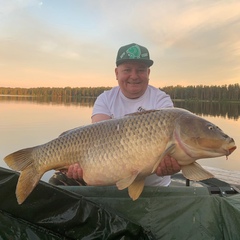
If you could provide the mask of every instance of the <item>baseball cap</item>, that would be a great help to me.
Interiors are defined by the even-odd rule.
[[[152,66],[153,64],[153,62],[150,58],[148,49],[142,46],[135,43],[133,43],[120,47],[117,54],[116,63],[117,66],[123,63],[123,62],[132,61],[137,61],[145,63],[148,67]]]

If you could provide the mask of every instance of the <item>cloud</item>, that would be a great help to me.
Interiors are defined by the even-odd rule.
[[[161,69],[158,74],[164,78],[173,79],[177,79],[177,83],[199,83],[212,84],[215,80],[217,84],[235,80],[239,81],[237,72],[240,64],[239,53],[240,12],[240,1],[180,1],[152,1],[150,5],[146,6],[139,14],[143,16],[144,11],[149,13],[147,17],[143,17],[134,25],[141,27],[145,22],[145,27],[141,34],[150,38],[149,45],[152,50],[152,57],[158,62]]]
[[[146,36],[150,36],[157,43],[163,44],[164,46],[169,47],[178,41],[187,37],[195,32],[203,32],[207,29],[208,30],[220,27],[224,25],[228,25],[237,21],[239,21],[240,15],[240,1],[183,1],[179,2],[170,0],[171,1],[153,1],[148,5],[139,7],[137,13],[143,17],[137,19],[138,22],[134,26],[140,26],[147,22],[147,28],[145,28]],[[144,16],[144,12],[149,13]]]
[[[74,47],[66,47],[63,42],[61,44],[58,40],[57,42],[50,39],[48,40],[44,40],[40,42],[38,47],[40,51],[44,53],[53,55],[68,59],[76,60],[80,59],[80,55],[76,50]]]
[[[136,42],[149,48],[151,57],[155,61],[151,75],[156,87],[165,81],[166,85],[170,83],[198,83],[202,81],[209,83],[213,81],[223,82],[230,78],[232,82],[240,72],[240,44],[239,40],[240,24],[240,2],[233,0],[229,1],[201,0],[147,0],[133,0],[111,1],[107,0],[95,1],[74,1],[62,3],[55,0],[51,2],[46,1],[42,6],[42,1],[32,0],[18,1],[9,0],[0,5],[0,33],[0,63],[9,66],[16,64],[18,71],[22,66],[26,77],[34,72],[38,73],[40,82],[41,75],[61,80],[71,78],[76,84],[81,75],[91,83],[91,79],[99,79],[93,84],[102,84],[107,78],[111,84],[114,78],[115,56],[118,48],[122,45],[132,42]]]
[[[42,5],[42,2],[38,0],[10,0],[4,1],[6,0],[0,0],[0,12],[1,16],[4,16],[14,12],[18,11],[22,9],[24,9],[30,6],[38,6]]]

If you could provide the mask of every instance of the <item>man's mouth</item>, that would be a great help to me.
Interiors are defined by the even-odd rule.
[[[135,85],[136,83],[136,85],[142,83],[140,82],[128,82],[128,84],[130,84]]]

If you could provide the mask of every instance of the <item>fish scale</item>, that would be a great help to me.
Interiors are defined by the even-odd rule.
[[[230,154],[236,147],[233,139],[229,137],[220,129],[213,124],[183,109],[175,108],[168,109],[154,110],[131,114],[119,119],[108,120],[70,130],[62,134],[57,138],[45,144],[26,149],[20,150],[5,157],[4,159],[8,166],[17,171],[21,171],[16,190],[17,200],[20,205],[32,191],[44,173],[52,169],[61,169],[78,162],[83,171],[83,179],[89,185],[115,185],[120,189],[128,188],[130,197],[135,201],[140,195],[144,186],[144,181],[146,177],[154,173],[162,160],[167,154],[176,159],[180,166],[184,175],[192,180],[197,180],[206,179],[214,176],[202,168],[195,161],[204,157],[211,158]]]

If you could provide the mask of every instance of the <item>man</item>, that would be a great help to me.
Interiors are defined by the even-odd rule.
[[[106,91],[99,96],[94,104],[92,116],[92,123],[93,123],[114,118],[122,117],[127,114],[137,112],[154,109],[173,107],[172,101],[168,95],[162,91],[154,87],[149,85],[150,68],[153,64],[153,62],[150,58],[147,48],[134,43],[127,45],[120,48],[117,54],[115,73],[118,82],[118,86]],[[167,155],[160,164],[156,171],[156,173],[146,178],[145,185],[156,186],[167,186],[171,183],[170,175],[180,171],[180,168],[177,161]],[[78,164],[74,164],[69,167],[67,174],[68,177],[76,180],[81,179],[83,174],[82,170]]]

